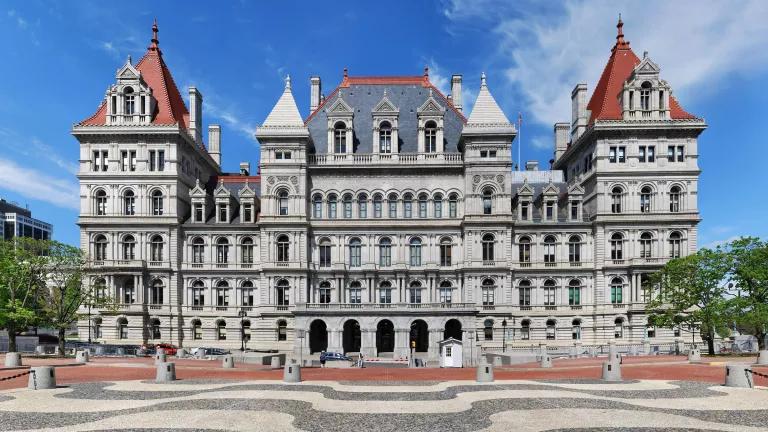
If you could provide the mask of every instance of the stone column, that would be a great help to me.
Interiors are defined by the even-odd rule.
[[[396,358],[410,356],[409,339],[409,333],[408,329],[401,329],[395,328],[395,338],[394,357]]]
[[[376,357],[376,331],[375,329],[365,328],[366,329],[361,328],[361,346],[360,350],[362,354],[366,357]]]
[[[443,333],[443,329],[429,329],[428,357],[428,361],[437,361],[439,358],[439,343],[442,339]]]

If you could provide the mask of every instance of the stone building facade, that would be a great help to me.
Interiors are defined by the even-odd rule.
[[[81,243],[96,268],[89,282],[94,291],[117,299],[118,311],[101,310],[79,324],[83,335],[90,324],[99,341],[130,343],[161,341],[188,346],[239,347],[243,336],[249,348],[314,353],[324,350],[362,353],[369,357],[405,357],[413,348],[419,357],[436,358],[438,342],[450,336],[464,341],[464,356],[543,342],[547,344],[672,342],[680,330],[648,327],[643,288],[648,275],[670,258],[695,252],[697,232],[698,135],[707,127],[703,120],[684,111],[649,56],[637,57],[623,38],[622,23],[605,69],[589,100],[585,83],[572,90],[572,122],[554,124],[555,157],[548,171],[529,161],[523,170],[514,170],[511,148],[517,132],[493,97],[483,74],[472,113],[463,112],[460,75],[452,76],[450,96],[443,95],[430,81],[428,69],[420,76],[364,77],[345,75],[338,87],[323,97],[320,77],[311,77],[310,115],[303,119],[293,97],[290,78],[265,122],[255,132],[261,152],[258,170],[243,162],[238,173],[221,172],[221,127],[209,125],[207,144],[203,140],[201,92],[190,87],[188,110],[161,55],[156,30],[147,54],[135,65],[129,60],[119,70],[96,113],[72,129],[80,144]]]

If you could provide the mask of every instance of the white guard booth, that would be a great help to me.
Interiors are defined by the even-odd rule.
[[[447,339],[439,342],[440,350],[440,367],[463,367],[463,350],[462,341],[452,338]]]

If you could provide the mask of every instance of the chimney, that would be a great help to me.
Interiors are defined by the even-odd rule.
[[[568,143],[568,137],[569,127],[568,123],[563,122],[554,124],[555,151],[555,161],[559,160],[564,153],[567,149]]]
[[[221,152],[220,148],[221,142],[221,129],[220,125],[209,125],[208,130],[208,141],[209,145],[208,152],[215,162],[221,167]]]
[[[530,160],[532,161],[527,161],[525,165],[525,170],[528,171],[538,171],[538,161],[534,160]]]
[[[247,162],[241,162],[239,166],[240,168],[240,175],[247,176],[251,175],[250,174],[250,164]]]
[[[189,126],[189,130],[190,134],[198,145],[202,146],[202,104],[203,98],[201,93],[194,87],[190,87],[189,90],[190,107]]]
[[[453,75],[451,81],[451,95],[454,107],[459,111],[462,112],[462,75]]]
[[[575,142],[585,131],[587,124],[587,86],[584,82],[576,85],[572,92],[572,112],[571,135],[571,142]]]
[[[310,79],[311,86],[310,99],[310,112],[314,112],[320,104],[321,100],[321,81],[320,77],[316,76],[312,76]]]

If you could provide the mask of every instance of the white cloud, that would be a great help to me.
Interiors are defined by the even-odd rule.
[[[80,198],[77,184],[69,180],[51,176],[43,172],[28,168],[22,167],[10,160],[0,158],[0,189],[12,191],[32,200],[44,201],[59,207],[75,210],[79,210]]]
[[[763,0],[717,1],[675,1],[653,0],[642,2],[608,2],[593,0],[566,2],[553,11],[554,5],[537,3],[525,4],[488,0],[452,0],[445,4],[444,14],[456,25],[475,25],[479,22],[488,27],[498,39],[496,58],[505,68],[508,81],[521,93],[536,121],[546,124],[570,120],[570,92],[576,83],[585,82],[593,89],[607,60],[614,42],[616,17],[620,11],[625,21],[624,32],[639,57],[646,49],[650,56],[662,69],[662,78],[668,81],[684,106],[699,94],[716,91],[722,87],[721,81],[735,74],[750,73],[768,68],[768,52],[764,48],[768,40],[768,32],[764,31],[764,21],[768,13],[768,2]]]
[[[725,239],[717,240],[710,242],[699,247],[699,249],[714,249],[718,247],[734,241],[742,237],[740,236],[732,236]]]
[[[549,150],[553,149],[552,137],[536,136],[531,139],[531,144],[534,148],[544,150]]]
[[[78,164],[65,157],[58,153],[56,149],[46,144],[36,137],[28,138],[21,135],[13,130],[5,128],[0,128],[0,144],[4,149],[8,149],[16,154],[26,158],[33,158],[37,160],[44,160],[53,164],[73,175],[77,174],[78,168]]]
[[[431,57],[427,63],[429,70],[429,81],[446,96],[451,94],[451,76],[446,75],[442,67],[433,59]],[[462,111],[466,114],[470,113],[476,99],[478,90],[474,90],[464,83],[462,86]]]

